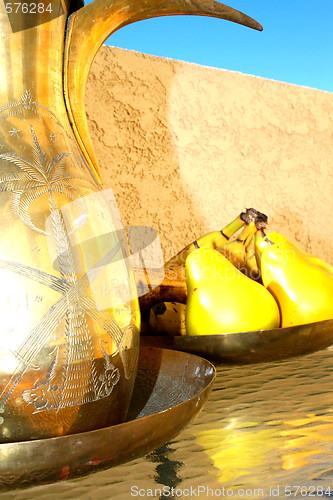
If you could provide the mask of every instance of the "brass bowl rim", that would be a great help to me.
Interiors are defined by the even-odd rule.
[[[329,347],[333,344],[333,319],[321,321],[271,329],[240,332],[212,334],[175,336],[158,336],[150,335],[145,338],[146,345],[159,345],[196,354],[207,358],[214,362],[244,364],[282,360],[301,355],[313,353]]]
[[[216,376],[216,368],[210,361],[194,354],[156,347],[140,346],[140,352],[145,353],[155,351],[154,355],[167,356],[161,371],[167,380],[171,380],[174,374],[170,368],[172,364],[171,359],[176,357],[186,369],[190,364],[190,369],[197,371],[197,367],[202,367],[206,376],[201,377],[202,384],[194,387],[191,380],[184,377],[185,386],[191,388],[192,394],[189,398],[185,392],[181,394],[183,401],[173,404],[170,394],[167,409],[159,389],[155,392],[160,402],[161,410],[132,418],[124,422],[107,427],[63,436],[0,444],[0,451],[3,455],[0,466],[0,492],[56,482],[65,478],[59,477],[61,468],[69,466],[73,468],[65,479],[72,479],[88,475],[99,470],[113,467],[141,457],[169,441],[185,428],[201,410],[205,403],[212,389]],[[99,462],[87,465],[96,454],[96,448],[100,453]],[[33,460],[38,461],[39,469],[33,470],[33,466],[29,462],[29,457]],[[128,437],[123,444],[119,444],[120,436]],[[154,395],[155,384],[148,396]],[[46,453],[48,464],[42,463]],[[133,445],[133,433],[138,436]],[[22,475],[22,463],[25,468]],[[135,393],[131,399],[135,401]],[[53,463],[49,463],[51,455]],[[44,457],[39,460],[36,456]],[[158,377],[161,372],[158,368]]]
[[[192,357],[197,357],[201,363],[203,362],[212,369],[212,374],[211,379],[202,390],[181,402],[171,406],[166,409],[131,419],[120,423],[105,427],[94,429],[93,430],[70,434],[62,436],[56,436],[48,438],[42,438],[23,441],[17,441],[9,443],[0,443],[0,452],[2,447],[13,445],[27,445],[32,443],[45,442],[49,443],[53,441],[68,440],[75,437],[87,435],[91,435],[95,433],[102,433],[114,428],[128,425],[135,421],[143,419],[147,419],[153,416],[156,416],[183,405],[192,400],[197,398],[200,394],[213,385],[216,375],[216,369],[213,363],[206,359],[194,353],[185,353]],[[170,351],[181,355],[186,354],[179,351],[173,351],[172,349],[149,346],[144,346],[140,349],[155,349],[163,351]],[[132,401],[135,396],[133,394],[131,400]]]
[[[190,335],[178,336],[176,337],[192,338],[209,337],[213,338],[214,337],[219,337],[223,336],[230,335],[256,334],[266,332],[284,332],[286,333],[290,331],[296,331],[297,329],[301,329],[301,327],[307,327],[313,325],[325,324],[330,323],[333,325],[333,319],[324,320],[296,325],[283,327],[278,327],[270,329],[250,330],[246,331],[234,332],[223,332],[216,334],[201,335],[191,336]],[[332,337],[332,344],[333,342],[333,335]]]

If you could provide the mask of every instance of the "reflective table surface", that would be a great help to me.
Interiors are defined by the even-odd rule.
[[[169,498],[251,498],[255,499],[288,498],[328,498],[333,496],[333,349],[329,348],[312,354],[283,361],[248,365],[217,365],[217,376],[212,393],[202,411],[191,424],[173,440],[145,456],[121,466],[98,472],[82,478],[0,494],[0,500],[9,499],[106,499],[153,498],[163,500]]]

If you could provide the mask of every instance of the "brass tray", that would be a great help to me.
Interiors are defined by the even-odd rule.
[[[167,442],[182,430],[201,410],[209,395],[215,375],[215,368],[210,362],[195,355],[165,349],[145,347],[140,349],[139,368],[127,421],[121,424],[88,432],[60,437],[21,442],[0,444],[0,492],[79,477],[106,468],[112,467],[140,457]]]
[[[195,336],[182,336],[166,337],[149,335],[141,337],[141,344],[146,345],[156,345],[187,352],[194,353],[216,362],[243,364],[274,361],[311,353],[328,347],[333,344],[333,319],[290,327],[266,330],[224,334]]]

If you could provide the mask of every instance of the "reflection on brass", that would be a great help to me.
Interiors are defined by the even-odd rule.
[[[131,22],[159,15],[180,14],[202,14],[228,19],[260,29],[257,23],[230,8],[208,0],[197,2],[185,0],[156,0],[145,2],[99,0],[83,8],[80,2],[65,0],[44,0],[34,3],[12,3],[6,0],[0,4],[0,194],[2,215],[0,225],[0,313],[1,321],[0,354],[0,443],[59,436],[116,424],[124,420],[132,392],[137,367],[140,315],[133,274],[124,258],[126,246],[115,237],[121,227],[116,209],[102,188],[98,168],[88,133],[84,109],[84,89],[90,65],[99,47],[110,33]],[[107,243],[99,237],[110,233]]]
[[[216,370],[208,361],[190,354],[161,349],[142,348],[140,353],[138,373],[130,406],[127,422],[93,431],[51,439],[1,444],[0,479],[0,490],[2,491],[82,476],[107,467],[115,466],[138,457],[170,440],[184,428],[201,410],[211,391]]]
[[[310,353],[329,347],[333,344],[333,319],[319,322],[276,329],[249,332],[245,332],[211,335],[162,337],[149,335],[141,337],[145,345],[173,348],[203,356],[213,361],[227,363],[243,364],[274,361],[285,359]]]

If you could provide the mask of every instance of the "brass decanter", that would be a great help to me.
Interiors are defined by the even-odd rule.
[[[137,0],[97,0],[85,6],[74,0],[45,0],[33,2],[11,2],[3,0],[0,4],[0,197],[2,214],[0,225],[0,309],[1,313],[0,354],[0,443],[50,437],[89,430],[118,423],[125,419],[133,387],[138,361],[140,318],[136,287],[127,256],[126,240],[112,192],[103,190],[98,167],[89,135],[84,106],[84,91],[90,66],[100,46],[113,32],[129,23],[153,17],[177,14],[207,15],[229,20],[258,29],[262,28],[254,20],[229,7],[210,0],[152,0],[148,2]]]

